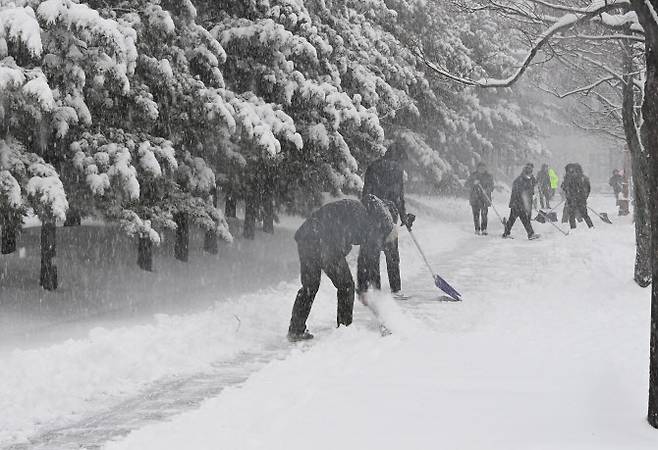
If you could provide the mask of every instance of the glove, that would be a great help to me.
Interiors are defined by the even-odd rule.
[[[402,221],[403,225],[405,225],[410,231],[411,229],[416,218],[417,217],[413,214],[409,213],[407,214],[406,214]]]

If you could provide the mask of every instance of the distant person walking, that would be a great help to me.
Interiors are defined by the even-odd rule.
[[[576,215],[579,214],[585,221],[589,228],[593,227],[592,221],[588,214],[587,201],[591,190],[591,186],[588,177],[584,175],[581,165],[576,163],[569,163],[565,168],[566,173],[562,185],[562,189],[564,190],[566,198],[566,205],[569,219],[570,229],[576,229]]]
[[[536,180],[533,174],[534,164],[528,163],[524,168],[521,174],[514,180],[509,204],[510,210],[510,216],[506,223],[505,230],[503,234],[503,238],[509,238],[513,226],[517,218],[520,219],[527,233],[528,239],[532,240],[540,237],[533,229],[530,221],[532,209],[532,205]]]
[[[470,189],[470,196],[469,201],[472,209],[475,232],[478,235],[487,235],[488,215],[488,210],[491,202],[492,194],[494,187],[494,183],[493,176],[487,170],[486,164],[479,162],[476,169],[469,177],[466,182],[466,187]]]
[[[552,197],[553,193],[549,171],[549,168],[547,164],[543,164],[537,176],[537,180],[538,192],[540,201],[540,205],[542,209],[546,208],[550,209],[550,201]]]
[[[611,178],[609,180],[609,184],[612,188],[617,202],[619,201],[620,197],[623,190],[623,185],[624,179],[619,170],[614,168]]]

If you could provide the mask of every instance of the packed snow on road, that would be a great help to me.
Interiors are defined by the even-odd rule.
[[[442,0],[146,0],[0,0],[0,450],[129,450],[277,449],[656,450],[658,446],[658,197],[655,178],[658,173],[658,0]]]

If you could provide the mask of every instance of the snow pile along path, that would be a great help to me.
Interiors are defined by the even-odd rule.
[[[62,447],[64,440],[74,448],[76,443],[93,442],[124,434],[146,422],[145,417],[159,407],[169,408],[158,417],[166,417],[189,408],[184,403],[196,404],[205,389],[208,395],[219,392],[226,381],[225,364],[235,365],[236,382],[241,381],[269,360],[284,357],[290,349],[285,338],[292,305],[299,285],[296,276],[273,287],[226,299],[224,292],[216,291],[217,302],[210,308],[190,314],[159,314],[136,325],[134,319],[126,317],[126,325],[113,317],[108,326],[95,327],[83,338],[69,339],[46,346],[0,352],[0,446],[21,444],[24,449],[38,444],[42,448]],[[324,277],[309,320],[309,325],[319,338],[335,329],[336,304],[335,287]],[[164,285],[150,296],[162,296],[166,309],[173,301],[194,305],[204,303],[197,296],[209,297],[209,288],[191,291],[190,298],[182,298],[179,291],[168,291],[170,284]],[[403,269],[403,278],[416,276],[425,268],[413,252],[408,236],[401,234],[401,249],[408,263]],[[393,323],[393,328],[408,327],[406,318],[389,297],[383,297],[381,303],[385,314]],[[371,312],[357,303],[354,319],[372,332],[378,329]],[[420,220],[419,235],[429,241],[434,228],[429,220]],[[184,385],[190,391],[187,399],[182,395],[167,395],[167,388]],[[235,274],[244,280],[244,292],[250,292],[249,276],[258,274]],[[158,396],[157,402],[141,405],[140,398]],[[288,247],[295,245],[289,233],[281,233]],[[457,242],[441,241],[442,249],[453,249]],[[349,258],[355,266],[358,247]],[[205,387],[216,379],[217,389]],[[201,275],[207,277],[212,268],[205,268]],[[121,413],[120,408],[135,409]]]
[[[658,434],[645,423],[649,313],[648,291],[637,288],[631,280],[633,256],[633,230],[629,220],[618,219],[612,227],[598,221],[596,230],[579,229],[564,238],[548,225],[535,224],[544,240],[528,242],[519,228],[515,240],[502,240],[496,236],[463,238],[465,232],[438,226],[440,238],[431,241],[425,228],[422,236],[435,267],[463,292],[463,303],[437,302],[421,288],[427,277],[419,272],[404,279],[409,290],[418,289],[416,296],[400,306],[418,327],[382,339],[370,323],[360,322],[347,329],[339,329],[323,337],[306,351],[294,351],[284,360],[272,362],[239,386],[228,388],[195,411],[185,413],[169,422],[146,427],[129,435],[125,440],[108,444],[107,450],[147,449],[321,449],[352,448],[378,450],[444,448],[525,450],[530,449],[655,449],[658,445]],[[436,252],[444,239],[459,242],[461,251]],[[402,258],[412,258],[405,250]]]

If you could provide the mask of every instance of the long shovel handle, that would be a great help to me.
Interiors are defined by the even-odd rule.
[[[434,272],[427,258],[421,248],[415,236],[411,230],[407,226],[407,229],[417,249],[430,273],[433,279],[436,286],[451,297],[452,299],[457,301],[461,301],[461,294],[457,291],[445,280],[440,276]]]
[[[545,214],[542,210],[538,210],[538,213],[542,215],[546,220],[546,222],[550,223],[553,226],[560,231],[563,235],[567,236],[569,233],[565,231],[560,227],[556,224],[549,220],[546,213]]]
[[[601,220],[606,223],[611,224],[613,224],[612,223],[609,218],[603,216],[593,209],[592,207],[588,206],[588,209],[592,212]],[[607,217],[607,214],[606,215]]]
[[[425,264],[434,279],[434,272],[427,258],[421,248],[413,232],[407,226],[407,229],[415,245]]]
[[[495,213],[496,214],[503,225],[504,226],[506,225],[505,221],[499,213],[497,209],[490,198],[489,197],[484,190],[481,184],[476,185],[479,187],[481,192],[486,200],[487,200],[489,204],[493,209]]]
[[[562,200],[558,203],[558,204],[551,208],[550,209],[548,212],[552,212],[553,211],[560,206],[565,202],[565,199],[564,199]]]

